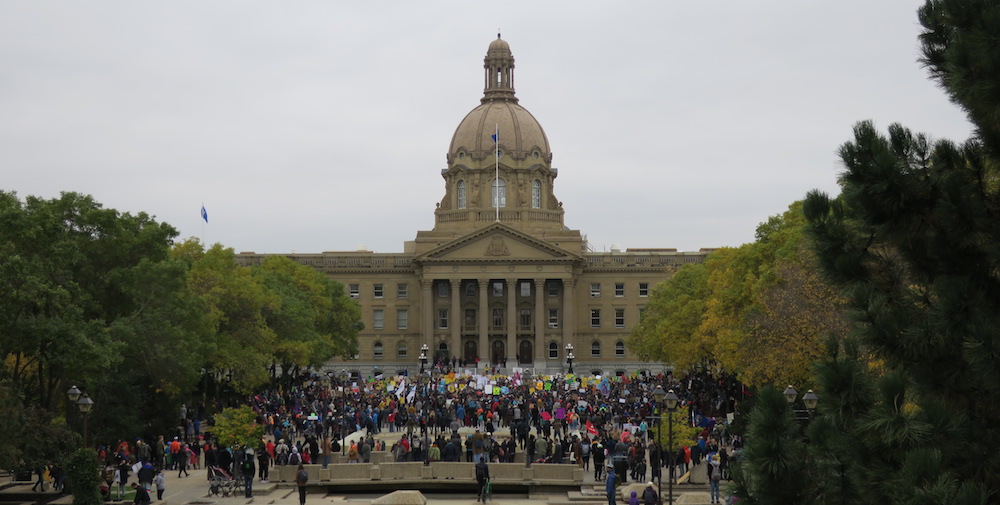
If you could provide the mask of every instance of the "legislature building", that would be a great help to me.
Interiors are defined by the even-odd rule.
[[[360,304],[364,328],[358,335],[358,353],[350,359],[330,361],[328,369],[363,375],[382,372],[415,374],[420,368],[420,356],[425,348],[428,362],[466,360],[468,368],[490,365],[548,374],[568,371],[570,356],[576,374],[621,374],[644,370],[659,371],[664,365],[642,361],[624,346],[631,328],[638,323],[654,285],[670,277],[682,264],[702,262],[710,250],[680,252],[669,248],[592,251],[580,231],[565,227],[563,206],[555,194],[556,170],[545,131],[532,114],[519,104],[514,88],[514,60],[508,43],[498,37],[489,46],[484,62],[484,92],[479,104],[463,118],[453,134],[447,154],[447,167],[441,170],[446,190],[436,208],[434,229],[417,232],[413,241],[405,242],[402,253],[359,251],[283,255],[330,275]],[[237,257],[242,265],[258,264],[267,255],[241,252]]]

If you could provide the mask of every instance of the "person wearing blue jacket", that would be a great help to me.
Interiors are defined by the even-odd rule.
[[[608,473],[606,481],[606,491],[608,499],[608,505],[616,505],[616,482],[615,469],[612,467],[608,468]]]

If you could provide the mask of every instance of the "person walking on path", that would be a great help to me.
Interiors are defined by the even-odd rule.
[[[606,481],[606,492],[608,500],[608,505],[616,505],[616,480],[615,471],[614,467],[609,467],[607,473],[608,473]]]
[[[487,498],[485,495],[485,488],[490,478],[488,465],[485,458],[480,458],[475,467],[475,473],[478,486],[478,493],[477,502],[481,500],[484,504]]]
[[[154,478],[154,482],[156,487],[157,495],[157,500],[162,501],[163,494],[165,490],[165,475],[163,470],[161,469]]]
[[[252,498],[252,488],[253,482],[256,472],[256,468],[254,462],[254,452],[252,448],[247,448],[241,466],[241,472],[244,479],[245,498]]]
[[[181,478],[183,472],[183,476],[189,476],[187,469],[188,456],[187,453],[188,449],[186,443],[182,446],[178,444],[180,447],[178,451],[174,456],[174,462],[178,469],[178,478]]]
[[[298,463],[295,481],[298,491],[300,505],[304,505],[306,501],[306,497],[308,480],[308,473],[304,468],[303,463]]]
[[[720,462],[718,458],[713,458],[709,465],[709,478],[710,488],[711,504],[720,504],[720,486],[722,475],[722,471],[720,467]]]
[[[32,492],[44,492],[46,489],[46,484],[44,478],[45,471],[45,467],[46,466],[42,465],[36,468],[37,480],[32,487]]]

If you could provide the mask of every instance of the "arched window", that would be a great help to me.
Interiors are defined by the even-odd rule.
[[[384,353],[384,348],[382,342],[375,342],[373,348],[373,355],[374,359],[383,359]]]
[[[457,209],[464,209],[467,207],[466,186],[466,182],[463,180],[458,182],[457,187]]]
[[[623,341],[620,340],[615,343],[615,354],[617,358],[625,358],[625,345]]]
[[[495,207],[506,207],[506,183],[504,179],[497,179],[493,181],[492,194],[492,205]]]
[[[532,208],[537,209],[541,207],[541,181],[537,180],[533,180],[531,188],[531,202]]]
[[[397,345],[397,358],[402,359],[407,358],[408,351],[408,347],[406,342],[399,342]]]
[[[591,356],[594,358],[600,358],[601,354],[601,346],[600,342],[596,341],[595,340],[592,344],[591,349]]]
[[[558,359],[559,355],[559,350],[557,342],[551,342],[548,346],[548,355],[550,359]]]

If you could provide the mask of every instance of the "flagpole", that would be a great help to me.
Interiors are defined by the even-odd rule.
[[[495,176],[496,198],[495,202],[496,214],[496,222],[500,222],[500,217],[499,206],[500,202],[499,183],[499,134],[498,123],[496,123],[495,137],[496,141],[495,146]]]

